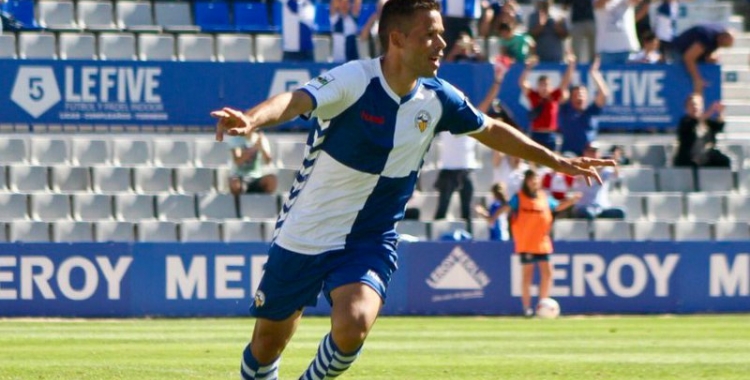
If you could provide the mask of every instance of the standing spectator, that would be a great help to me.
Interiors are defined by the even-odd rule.
[[[562,136],[562,143],[561,152],[565,153],[570,152],[577,156],[581,156],[585,148],[595,141],[598,133],[598,125],[594,117],[600,114],[609,94],[609,90],[599,70],[599,59],[595,60],[590,66],[589,74],[596,86],[597,90],[596,96],[593,102],[589,105],[589,96],[587,88],[581,85],[573,86],[570,91],[569,100],[560,107],[559,118],[560,132]]]
[[[370,48],[371,56],[379,56],[382,49],[379,42],[378,36],[379,22],[382,9],[387,0],[378,0],[376,10],[368,19],[362,28],[360,35],[360,39],[368,42]],[[375,35],[375,39],[371,37]]]
[[[708,24],[704,25],[697,25],[686,30],[673,40],[673,46],[676,56],[674,60],[677,61],[679,56],[684,63],[693,83],[693,90],[695,94],[702,95],[705,83],[698,69],[698,63],[718,63],[718,58],[716,51],[721,47],[731,47],[734,42],[734,37],[727,29],[720,25]]]
[[[642,40],[644,33],[652,32],[651,22],[650,11],[651,0],[640,0],[635,6],[634,13],[635,11],[635,21],[636,33],[638,40],[642,45]]]
[[[314,50],[312,37],[315,29],[315,5],[309,0],[281,0],[283,5],[282,18],[282,32],[283,60],[288,61],[298,61],[302,62],[314,60]]]
[[[536,11],[529,16],[528,23],[529,33],[534,39],[536,52],[540,62],[560,63],[563,59],[563,45],[568,33],[565,20],[561,18],[556,20],[551,16],[549,11],[551,0],[536,0]]]
[[[713,103],[709,109],[704,112],[704,101],[701,95],[692,94],[685,101],[686,114],[680,121],[678,127],[678,146],[674,161],[674,166],[724,167],[731,167],[730,158],[716,148],[716,135],[724,129],[723,113],[724,107],[720,102]]]
[[[622,208],[612,207],[609,197],[610,187],[612,183],[617,177],[617,169],[613,167],[609,167],[598,171],[603,183],[593,183],[589,186],[585,181],[575,181],[574,189],[580,193],[581,197],[573,208],[573,218],[584,218],[590,220],[597,218],[616,219],[624,219],[626,213]],[[598,144],[593,143],[584,151],[584,157],[595,158],[600,158]]]
[[[654,64],[663,62],[663,58],[660,52],[660,43],[653,32],[647,31],[641,35],[641,42],[642,48],[639,52],[631,54],[629,58],[629,62],[634,63]]]
[[[504,207],[508,204],[505,186],[500,181],[492,185],[491,191],[493,198],[488,209],[482,205],[476,205],[475,210],[480,216],[486,219],[488,225],[490,240],[495,241],[505,241],[509,240],[509,235],[507,225],[507,217],[508,207]]]
[[[330,17],[332,40],[332,49],[333,61],[339,63],[359,59],[357,32],[358,27],[357,20],[360,14],[361,6],[361,0],[344,0],[332,0],[330,4]]]
[[[444,29],[443,38],[446,44],[444,51],[451,51],[461,32],[466,32],[471,33],[476,27],[475,22],[481,18],[481,4],[480,0],[444,0],[442,4],[443,23]]]
[[[591,0],[563,0],[563,8],[570,11],[571,28],[570,26],[571,43],[574,53],[582,63],[592,61],[596,53],[596,26],[594,16],[593,4]]]
[[[460,199],[461,216],[467,223],[467,231],[471,232],[471,203],[474,191],[473,178],[473,171],[479,167],[476,151],[477,140],[465,135],[454,136],[448,133],[440,133],[437,137],[441,145],[440,148],[438,165],[440,170],[434,187],[439,191],[438,204],[434,218],[436,220],[445,219],[453,192],[458,191]]]
[[[522,22],[519,6],[515,0],[491,0],[483,3],[482,17],[481,17],[478,28],[480,36],[486,38],[497,35],[499,31],[499,24],[504,23],[511,25],[513,29],[518,23]]]
[[[526,61],[525,69],[519,77],[519,85],[524,95],[528,98],[531,108],[529,119],[531,127],[531,136],[533,140],[551,150],[556,150],[558,125],[557,121],[559,108],[559,103],[567,98],[567,89],[570,83],[575,66],[576,61],[574,55],[567,55],[566,60],[568,65],[558,88],[551,90],[548,77],[543,75],[538,78],[536,89],[532,89],[527,80],[528,73],[537,65],[538,61],[534,56]]]
[[[596,38],[597,52],[600,56],[602,64],[622,64],[626,63],[630,54],[639,50],[639,44],[636,32],[634,5],[638,4],[641,0],[594,0],[595,15],[597,36]]]
[[[525,33],[514,32],[512,24],[505,23],[501,23],[498,28],[499,42],[501,55],[509,58],[516,62],[524,62],[530,54],[532,54],[535,48],[533,39]]]
[[[450,51],[445,59],[448,62],[452,62],[456,63],[461,62],[472,62],[477,63],[482,62],[486,62],[486,57],[482,53],[478,43],[472,38],[470,34],[466,32],[461,32],[459,39],[454,45],[452,50]]]
[[[272,158],[270,150],[270,143],[264,133],[257,132],[249,135],[233,137],[228,141],[231,148],[231,162],[229,183],[230,191],[235,195],[239,195],[243,193],[266,193],[270,194],[275,192],[277,187],[277,178],[275,174],[269,172],[270,165],[272,162]]]
[[[660,51],[664,59],[671,61],[672,51],[672,43],[677,34],[677,21],[679,17],[679,0],[662,0],[656,11],[654,22],[654,32],[657,38],[659,39]]]

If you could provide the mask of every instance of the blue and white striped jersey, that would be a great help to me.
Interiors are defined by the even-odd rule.
[[[395,223],[403,217],[406,204],[414,189],[423,158],[437,132],[446,131],[456,134],[474,133],[484,128],[484,116],[471,105],[464,95],[447,82],[437,78],[422,78],[412,92],[403,97],[396,96],[383,77],[379,59],[353,61],[339,66],[312,80],[300,89],[313,97],[314,110],[310,116],[318,118],[309,136],[304,161],[277,222],[273,242],[283,248],[304,254],[318,254],[331,250],[348,248],[362,244],[396,245]]]

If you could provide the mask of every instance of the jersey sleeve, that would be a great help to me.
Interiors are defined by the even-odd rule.
[[[513,196],[508,203],[511,209],[514,213],[518,211],[519,207],[519,199],[517,194],[514,194]]]
[[[337,115],[354,103],[362,93],[366,87],[366,74],[360,65],[356,62],[352,62],[334,68],[314,78],[299,89],[309,95],[313,102],[313,110],[310,114],[300,115],[305,118],[317,117],[325,120],[330,119]]]
[[[453,134],[464,134],[477,132],[481,130],[485,127],[485,120],[483,114],[474,107],[463,93],[451,85],[444,81],[442,90],[438,92],[443,108],[443,112],[436,128],[436,133],[447,131]]]
[[[549,196],[548,199],[549,206],[551,211],[555,211],[559,205],[559,201],[553,197]]]

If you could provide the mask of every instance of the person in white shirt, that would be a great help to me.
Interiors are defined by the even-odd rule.
[[[309,0],[280,0],[283,6],[282,17],[282,37],[283,61],[313,61],[314,57],[314,49],[312,37],[315,30],[315,5]]]
[[[641,37],[642,45],[642,50],[636,53],[631,54],[629,58],[629,62],[636,63],[644,63],[651,64],[663,62],[663,57],[660,52],[659,45],[660,47],[660,41],[656,37],[654,33],[650,31],[645,31]]]
[[[360,14],[361,6],[361,0],[332,0],[330,4],[330,17],[332,41],[332,53],[334,62],[341,63],[353,60],[359,59],[357,28],[357,20]]]
[[[603,182],[589,186],[584,182],[577,178],[574,184],[574,190],[582,195],[573,207],[573,217],[578,218],[584,218],[590,220],[597,218],[616,219],[625,219],[625,210],[621,208],[612,206],[609,197],[610,188],[612,184],[617,178],[618,173],[616,168],[609,167],[598,170]],[[592,143],[584,152],[584,157],[599,158],[599,147],[596,143]]]
[[[631,53],[636,52],[640,49],[636,31],[634,6],[638,4],[641,0],[594,0],[596,30],[597,32],[596,43],[597,52],[603,65],[614,64],[623,64],[627,62]]]
[[[461,211],[461,218],[467,222],[467,231],[471,233],[471,225],[470,221],[471,203],[474,191],[474,170],[480,167],[476,151],[477,140],[465,135],[454,136],[449,133],[442,133],[437,136],[440,147],[438,165],[439,171],[435,186],[439,193],[437,206],[434,219],[439,220],[446,217],[452,194],[457,191],[459,195]]]

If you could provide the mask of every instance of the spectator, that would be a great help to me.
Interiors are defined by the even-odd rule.
[[[652,31],[651,23],[650,10],[650,4],[652,0],[639,0],[635,6],[635,24],[636,34],[638,41],[642,44],[644,34]]]
[[[731,47],[734,42],[734,37],[727,29],[720,25],[708,24],[704,25],[697,25],[686,30],[673,40],[674,53],[676,54],[675,61],[679,59],[684,63],[693,83],[693,90],[695,94],[702,95],[705,83],[698,69],[698,63],[714,63],[718,62],[718,57],[715,52],[721,47]]]
[[[708,110],[704,112],[704,104],[703,97],[692,93],[685,102],[686,114],[680,121],[678,127],[678,146],[674,161],[674,166],[724,167],[731,167],[730,158],[716,148],[716,135],[724,129],[723,113],[724,107],[720,102],[714,102]]]
[[[357,32],[358,27],[357,20],[359,16],[361,7],[361,0],[344,0],[332,0],[330,4],[330,19],[332,39],[332,51],[333,61],[339,63],[359,59]]]
[[[671,56],[673,55],[672,43],[677,34],[677,23],[679,16],[679,0],[662,0],[656,11],[654,22],[654,32],[657,38],[659,39],[660,51],[665,61],[667,60],[671,61]]]
[[[309,0],[283,0],[282,23],[282,34],[283,56],[283,61],[298,61],[302,62],[314,60],[314,50],[312,37],[315,29],[315,5]]]
[[[589,104],[589,96],[587,88],[581,84],[571,88],[569,100],[560,107],[559,118],[560,132],[562,136],[562,142],[561,153],[570,152],[576,156],[581,156],[585,148],[595,141],[598,133],[598,124],[594,117],[600,114],[609,94],[609,90],[599,70],[599,60],[595,59],[590,67],[589,74],[596,86],[597,90],[596,96],[593,102]]]
[[[568,33],[565,20],[561,18],[556,20],[551,16],[549,11],[551,0],[536,0],[536,11],[529,16],[528,23],[529,33],[533,38],[535,42],[537,56],[541,62],[561,63],[563,59],[563,45]]]
[[[570,11],[571,27],[570,26],[571,43],[574,53],[582,63],[592,61],[596,53],[596,26],[594,16],[593,4],[591,0],[564,0],[563,5],[565,9]]]
[[[524,172],[531,167],[523,160],[517,157],[508,155],[502,153],[496,154],[493,151],[493,181],[504,184],[508,194],[514,194],[520,190],[522,184]]]
[[[508,207],[504,207],[508,204],[504,183],[498,182],[492,185],[491,191],[493,198],[488,209],[482,205],[476,205],[475,210],[477,214],[486,219],[488,224],[490,240],[495,241],[505,241],[509,240],[509,236],[507,222],[507,217]]]
[[[581,197],[573,207],[573,216],[576,218],[584,218],[590,220],[597,218],[616,219],[624,219],[626,213],[622,208],[612,207],[609,197],[610,187],[613,181],[616,180],[618,172],[615,167],[609,167],[598,171],[602,181],[601,185],[595,181],[590,185],[583,181],[575,181],[574,189],[580,193]],[[592,143],[584,152],[584,157],[599,158],[599,148],[596,143]]]
[[[449,52],[453,49],[453,45],[458,41],[460,33],[464,32],[471,33],[475,28],[474,22],[480,19],[481,15],[481,7],[480,1],[474,0],[444,0],[442,3],[443,24],[444,28],[443,38],[447,47],[443,50]]]
[[[535,47],[533,39],[526,34],[514,32],[511,24],[507,23],[500,23],[498,30],[498,34],[500,38],[499,42],[501,53],[501,55],[506,56],[517,62],[525,62],[528,56],[534,51]]]
[[[528,98],[531,108],[529,119],[531,127],[531,136],[533,140],[551,150],[556,150],[558,125],[557,121],[559,108],[559,103],[567,98],[567,89],[571,80],[576,61],[574,56],[571,54],[565,57],[568,65],[558,88],[553,90],[550,89],[549,78],[544,75],[540,76],[537,81],[537,89],[532,89],[527,80],[528,73],[537,65],[538,61],[534,56],[526,61],[526,66],[519,78],[519,85],[524,95]]]
[[[508,23],[513,29],[517,24],[522,22],[522,18],[520,12],[520,8],[515,0],[491,0],[484,3],[482,14],[478,28],[480,36],[486,38],[494,35],[498,35],[500,23]]]
[[[269,173],[269,169],[271,168],[272,158],[270,150],[270,143],[266,136],[261,132],[257,132],[246,136],[239,136],[231,138],[228,142],[231,148],[231,163],[229,183],[230,191],[235,195],[239,195],[243,193],[266,193],[271,194],[275,192],[277,187],[277,178],[275,174]]]
[[[382,9],[387,0],[378,0],[376,10],[367,20],[360,33],[360,39],[369,42],[371,53],[372,56],[379,56],[382,49],[379,43],[378,35],[379,21]],[[375,39],[371,37],[375,35]]]
[[[458,40],[454,45],[452,50],[448,54],[446,58],[446,62],[472,62],[477,63],[486,61],[486,58],[482,52],[477,42],[473,39],[469,33],[462,32]]]
[[[625,152],[623,146],[619,145],[613,145],[610,149],[608,155],[604,157],[610,159],[614,160],[618,166],[630,165],[632,160],[628,157]]]
[[[596,36],[597,52],[601,59],[602,64],[622,64],[626,63],[630,54],[639,50],[639,44],[636,32],[634,5],[638,4],[640,0],[594,0],[595,15],[597,36]]]
[[[441,145],[440,148],[438,165],[440,169],[438,175],[435,186],[439,193],[438,198],[438,204],[434,218],[436,220],[445,219],[453,192],[458,191],[460,200],[461,216],[467,223],[467,231],[472,233],[470,220],[471,214],[471,203],[474,191],[473,171],[479,167],[476,151],[477,140],[465,135],[454,136],[448,133],[440,133],[437,137]]]
[[[630,55],[629,60],[632,63],[640,63],[651,64],[663,62],[663,58],[660,53],[659,42],[654,33],[650,31],[645,31],[641,37],[642,50],[636,53]]]

